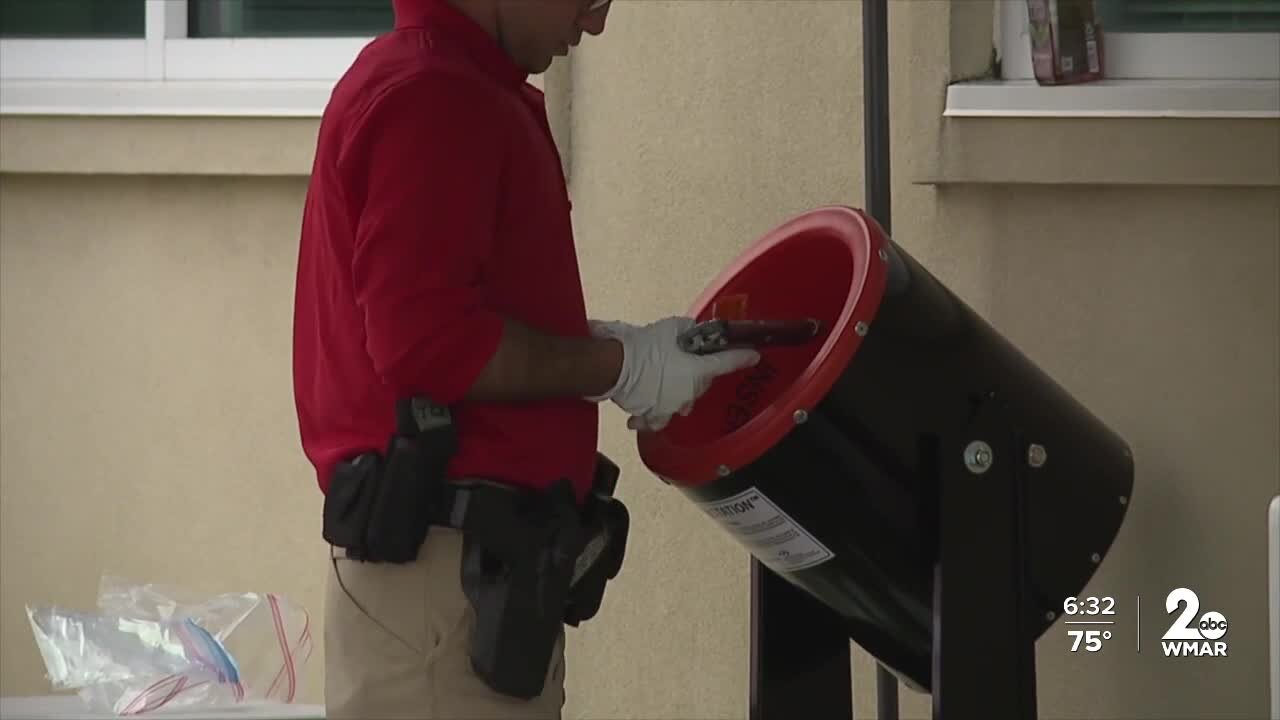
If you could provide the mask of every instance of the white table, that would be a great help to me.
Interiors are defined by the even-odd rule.
[[[248,720],[324,720],[324,707],[320,705],[286,704],[247,704],[200,710],[178,710],[150,713],[139,717],[198,719],[224,718]],[[0,697],[0,720],[96,720],[119,717],[111,714],[97,714],[89,712],[77,696]]]

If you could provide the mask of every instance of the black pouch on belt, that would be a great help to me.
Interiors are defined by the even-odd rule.
[[[535,494],[501,487],[477,485],[467,491],[461,576],[462,588],[477,616],[470,640],[472,668],[489,687],[500,693],[526,700],[541,695],[553,652],[563,632],[563,617],[575,561],[586,541],[571,487],[566,480],[546,493]]]
[[[397,430],[391,439],[385,457],[382,486],[371,511],[367,537],[371,559],[392,563],[406,563],[414,561],[426,537],[431,520],[441,502],[447,467],[456,450],[456,434],[449,410],[422,397],[397,402]]]
[[[415,559],[425,538],[432,518],[444,500],[444,474],[456,448],[456,434],[449,410],[419,396],[397,402],[395,431],[383,456],[369,452],[337,467],[325,498],[323,536],[332,545],[346,549],[348,558],[370,562],[407,563]]]
[[[328,490],[324,499],[322,535],[326,542],[346,550],[349,558],[362,559],[368,556],[367,534],[370,515],[379,492],[382,477],[380,456],[369,452],[337,465],[330,480]]]

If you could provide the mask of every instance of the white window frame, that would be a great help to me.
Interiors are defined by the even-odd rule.
[[[188,0],[145,0],[145,37],[136,39],[0,39],[0,114],[319,116],[334,84],[364,46],[374,38],[370,36],[307,38],[187,38]]]
[[[949,89],[946,115],[955,117],[994,116],[1280,118],[1280,33],[1123,33],[1103,31],[1104,81],[1075,85],[1041,86],[1035,81],[1031,59],[1027,0],[995,0],[994,41],[1000,61],[1001,76],[990,80],[955,84]]]

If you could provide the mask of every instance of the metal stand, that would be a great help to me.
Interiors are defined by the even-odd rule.
[[[849,637],[835,613],[810,596],[779,577],[753,557],[751,563],[751,640],[749,720],[788,720],[792,718],[813,718],[817,720],[848,720],[854,717]]]
[[[1029,595],[1026,516],[1028,469],[1035,448],[998,420],[999,408],[991,395],[966,434],[922,446],[927,464],[939,475],[939,561],[935,570],[932,686],[933,720],[996,718],[1003,720],[1037,720],[1034,617],[1035,606]],[[751,641],[750,720],[782,720],[795,717],[852,720],[853,708],[848,633],[834,612],[753,560],[751,580]],[[881,720],[898,716],[896,679],[881,667],[878,672],[895,680],[888,689],[878,676],[878,703]]]
[[[1035,661],[1035,636],[1031,628],[1032,601],[1028,594],[1026,486],[1030,445],[998,420],[998,408],[983,408],[967,434],[941,446],[939,562],[935,572],[934,646],[932,690],[934,720],[964,720],[981,717],[1015,720],[1035,720],[1037,713]]]

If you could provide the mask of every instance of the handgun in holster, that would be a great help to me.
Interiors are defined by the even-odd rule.
[[[465,524],[462,578],[463,589],[477,615],[469,646],[473,669],[493,689],[507,695],[528,699],[541,694],[556,643],[562,636],[564,623],[575,626],[598,613],[606,583],[620,571],[628,527],[628,514],[621,502],[611,497],[618,475],[617,466],[600,455],[601,467],[585,508],[578,507],[571,484],[564,479],[542,494],[524,495],[480,485],[470,503]]]
[[[542,693],[554,649],[563,631],[563,617],[575,559],[586,540],[574,511],[572,491],[567,482],[537,495],[510,492],[506,489],[480,484],[472,493],[463,530],[462,588],[476,615],[469,642],[472,668],[487,685],[499,693],[527,700]]]

